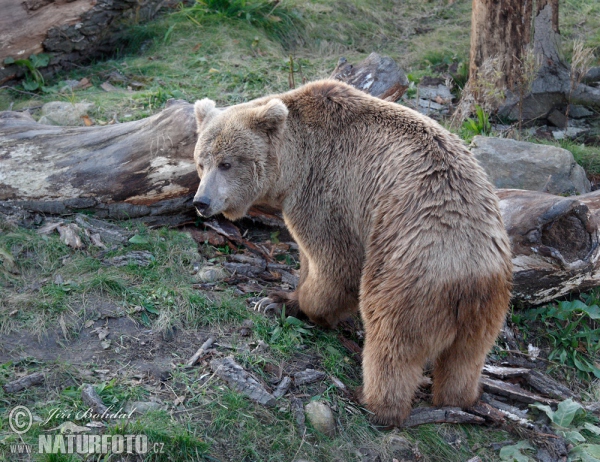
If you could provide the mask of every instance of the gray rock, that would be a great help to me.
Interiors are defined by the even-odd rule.
[[[588,130],[584,128],[579,128],[570,126],[564,130],[558,130],[552,132],[553,136],[556,140],[561,140],[567,138],[571,138],[569,139],[575,138]]]
[[[454,97],[449,89],[446,85],[440,84],[435,86],[421,85],[418,86],[418,93],[420,98],[433,101],[440,103],[446,104],[451,102]]]
[[[444,105],[437,103],[434,101],[427,99],[419,99],[419,106],[425,108],[440,111],[444,109]]]
[[[160,410],[163,406],[159,403],[155,402],[149,402],[135,401],[133,402],[127,403],[124,410],[126,413],[130,413],[134,412],[138,414],[144,414],[150,411],[156,410]]]
[[[392,434],[387,437],[384,441],[385,445],[394,458],[403,461],[411,461],[416,460],[416,458],[413,450],[413,446],[407,439],[400,436]]]
[[[579,119],[582,118],[591,117],[594,113],[586,108],[586,107],[579,105],[569,105],[569,118]]]
[[[318,431],[330,437],[335,436],[335,420],[332,412],[328,405],[321,401],[312,401],[305,406],[306,416],[314,428]]]
[[[223,268],[219,266],[208,265],[201,268],[197,273],[197,277],[201,282],[208,283],[217,282],[222,280],[228,277],[227,271]]]
[[[82,117],[95,107],[93,103],[73,103],[56,101],[44,104],[42,108],[42,116],[39,120],[39,124],[66,126],[83,126],[84,124]]]
[[[547,192],[558,195],[590,192],[591,186],[582,167],[577,164],[569,151],[557,147],[490,137],[476,136],[472,141],[470,149],[487,173],[490,180],[496,188],[521,189]]]
[[[563,128],[567,126],[568,122],[568,120],[566,116],[560,111],[556,109],[552,110],[554,111],[551,111],[547,118],[550,123],[555,126],[559,128]]]

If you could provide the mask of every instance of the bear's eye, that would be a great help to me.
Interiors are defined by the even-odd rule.
[[[225,171],[230,169],[231,168],[231,164],[229,163],[224,163],[226,162],[219,164],[219,169]]]
[[[198,168],[202,170],[204,169],[203,164],[198,164]]]

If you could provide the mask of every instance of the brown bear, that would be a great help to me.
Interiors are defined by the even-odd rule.
[[[432,120],[408,108],[377,99],[338,81],[329,80],[313,82],[294,90],[220,110],[207,98],[195,103],[199,137],[194,155],[201,181],[193,203],[203,217],[221,213],[231,220],[242,218],[253,204],[267,204],[281,209],[287,225],[300,250],[300,281],[295,293],[271,297],[274,303],[285,303],[287,311],[297,308],[317,324],[330,327],[359,309],[366,333],[363,357],[363,401],[379,423],[398,426],[406,419],[426,361],[433,361],[433,405],[469,407],[479,396],[479,379],[484,360],[502,326],[509,304],[512,272],[510,246],[500,214],[498,201],[484,171],[459,139]]]

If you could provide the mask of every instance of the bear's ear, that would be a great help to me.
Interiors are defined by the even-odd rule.
[[[194,105],[194,110],[196,118],[198,128],[200,128],[203,123],[207,120],[209,114],[215,109],[216,105],[215,101],[205,98],[204,99],[196,101]]]
[[[253,128],[260,130],[268,134],[273,134],[279,131],[282,127],[288,116],[288,110],[283,101],[277,98],[273,98],[264,105],[259,107],[254,110],[252,121]]]

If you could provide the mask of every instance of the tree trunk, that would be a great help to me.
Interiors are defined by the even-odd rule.
[[[498,88],[505,90],[506,100],[499,109],[499,115],[512,120],[531,120],[545,118],[555,107],[564,107],[567,103],[584,104],[590,106],[600,106],[600,90],[574,81],[569,67],[564,62],[560,54],[560,36],[558,18],[559,0],[538,0],[535,4],[535,11],[532,0],[519,1],[513,0],[499,2],[492,0],[473,0],[470,67],[470,78],[474,78],[483,62],[489,58],[497,58],[502,67],[502,76],[496,84]],[[532,45],[539,68],[536,75],[532,80],[522,73],[521,63],[526,59],[526,50]],[[525,95],[521,94],[526,86]]]
[[[123,24],[149,20],[154,17],[166,0],[24,0],[0,0],[0,64],[8,57],[16,59],[27,59],[31,54],[52,53],[52,58],[48,67],[40,70],[46,77],[60,68],[68,68],[75,62],[91,58],[100,54],[114,52],[114,45],[121,41]],[[24,67],[15,65],[0,66],[0,84],[23,75]]]
[[[505,0],[501,2],[494,0],[473,0],[472,7],[471,49],[470,64],[470,79],[475,77],[479,68],[488,57],[500,57],[500,65],[503,75],[498,85],[504,87],[513,88],[517,77],[521,54],[520,51],[523,44],[529,42],[531,19],[531,0]],[[515,18],[519,18],[518,22]]]

